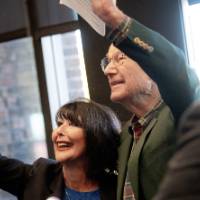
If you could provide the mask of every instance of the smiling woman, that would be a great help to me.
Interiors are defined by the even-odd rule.
[[[57,161],[42,158],[37,160],[31,165],[24,164],[20,161],[0,156],[0,187],[16,196],[20,199],[25,200],[43,200],[53,196],[63,200],[74,200],[78,197],[83,200],[87,199],[94,200],[115,200],[117,170],[116,172],[117,158],[117,150],[119,143],[120,124],[116,116],[112,110],[107,107],[86,99],[80,99],[64,105],[57,111],[56,120],[58,127],[52,132],[52,139],[54,146],[55,156]]]

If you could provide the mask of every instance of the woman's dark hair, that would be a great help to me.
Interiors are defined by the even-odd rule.
[[[119,140],[119,134],[121,130],[121,126],[119,121],[117,117],[113,111],[108,107],[87,99],[78,99],[74,101],[66,104],[61,107],[58,111],[56,117],[56,123],[60,119],[68,120],[73,124],[84,129],[86,136],[86,155],[88,159],[88,167],[87,174],[88,178],[99,181],[107,174],[115,172],[117,164]]]

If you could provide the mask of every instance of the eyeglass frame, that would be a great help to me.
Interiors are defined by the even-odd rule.
[[[105,70],[110,63],[112,62],[112,63],[117,65],[122,64],[123,64],[124,59],[128,58],[127,57],[123,52],[119,51],[117,52],[110,58],[107,57],[109,56],[104,56],[106,57],[102,58],[100,63],[101,69],[104,73],[105,71]]]

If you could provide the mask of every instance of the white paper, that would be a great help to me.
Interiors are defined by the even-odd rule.
[[[91,4],[90,0],[60,0],[60,3],[63,4],[72,9],[80,15],[84,20],[88,22],[93,29],[98,33],[103,36],[105,36],[105,23],[92,11]]]

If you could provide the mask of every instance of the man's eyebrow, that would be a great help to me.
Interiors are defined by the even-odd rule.
[[[119,51],[114,52],[111,57],[113,57],[113,55],[116,55],[124,52],[117,50]],[[105,56],[108,58],[109,58],[109,54],[108,52]]]

